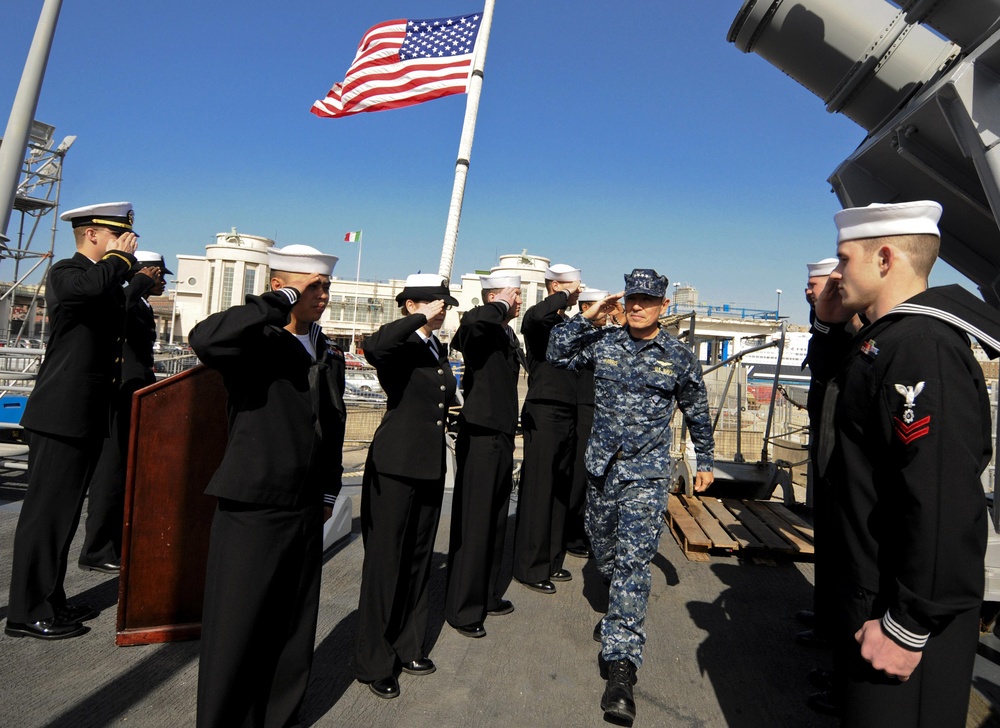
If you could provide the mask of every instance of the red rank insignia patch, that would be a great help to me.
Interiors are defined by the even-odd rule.
[[[909,444],[914,441],[928,434],[931,417],[928,415],[910,424],[907,424],[897,417],[893,416],[894,424],[894,431],[897,438],[905,444]]]

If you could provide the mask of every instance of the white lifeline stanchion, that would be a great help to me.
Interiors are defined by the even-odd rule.
[[[474,135],[479,102],[483,80],[483,72],[491,27],[494,5],[494,0],[486,0],[477,43],[478,47],[470,78],[466,110],[461,137],[451,201],[448,216],[439,269],[439,274],[450,280],[456,247],[465,187]]]

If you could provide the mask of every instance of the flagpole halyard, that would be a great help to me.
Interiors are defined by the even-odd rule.
[[[477,50],[473,68],[470,76],[466,112],[463,124],[452,195],[446,226],[439,269],[439,274],[450,280],[452,271],[466,183],[483,80],[483,72],[491,27],[495,0],[486,0],[478,41],[481,45]]]
[[[350,353],[356,353],[357,346],[356,337],[358,306],[358,299],[360,295],[360,270],[362,246],[363,229],[356,232],[356,240],[358,247],[354,309],[352,321],[352,330],[351,341],[349,349]],[[345,241],[354,242],[354,233],[348,233],[345,237]]]

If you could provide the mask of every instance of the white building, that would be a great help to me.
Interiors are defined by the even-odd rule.
[[[258,295],[267,290],[270,278],[266,252],[276,244],[269,238],[239,233],[234,228],[228,233],[218,233],[214,244],[207,245],[205,256],[178,255],[173,315],[176,326],[175,341],[186,341],[187,333],[199,322],[211,314],[242,303],[246,294]],[[384,324],[402,316],[394,297],[404,288],[405,279],[391,279],[387,281],[356,281],[335,276],[331,280],[330,302],[319,322],[326,334],[343,347],[352,349],[351,340],[357,343]],[[544,273],[550,262],[547,258],[531,255],[525,250],[520,253],[501,256],[498,265],[489,270],[462,275],[458,285],[451,285],[451,291],[460,304],[449,311],[439,335],[443,341],[449,341],[457,328],[462,314],[481,303],[482,290],[479,275],[521,275],[522,312],[545,297]],[[520,327],[520,318],[513,325],[516,332]]]

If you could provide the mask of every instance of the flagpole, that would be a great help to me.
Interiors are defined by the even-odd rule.
[[[479,32],[479,42],[481,46],[477,49],[473,68],[470,79],[465,118],[463,124],[452,195],[446,227],[439,270],[439,274],[450,280],[453,265],[466,181],[470,159],[483,80],[483,72],[491,27],[495,0],[486,0]]]
[[[62,0],[45,0],[41,12],[3,136],[4,144],[0,145],[0,222],[0,235],[4,235],[7,230],[15,201],[22,163],[27,149],[33,122],[61,7]]]
[[[363,230],[360,230],[358,238],[358,249],[356,277],[355,300],[354,311],[352,325],[352,332],[351,343],[349,349],[350,353],[356,353],[356,335],[358,308],[358,300],[360,293],[360,269],[362,246]]]

